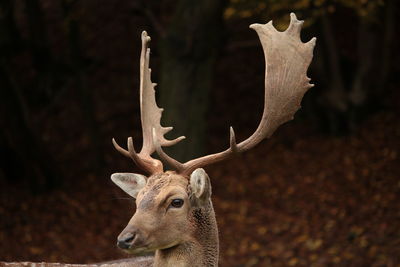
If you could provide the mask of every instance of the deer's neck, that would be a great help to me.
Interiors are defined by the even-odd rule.
[[[161,250],[157,250],[155,256],[154,267],[218,267],[219,248],[218,231],[213,207],[211,201],[210,201],[208,205],[193,210],[192,213],[193,231],[190,240],[171,248]]]

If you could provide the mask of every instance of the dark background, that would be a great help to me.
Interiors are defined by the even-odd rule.
[[[186,135],[187,139],[169,151],[180,159],[189,159],[195,156],[219,151],[227,147],[229,125],[234,126],[239,141],[249,136],[255,129],[261,116],[264,82],[264,57],[256,34],[247,27],[252,23],[263,23],[273,19],[276,27],[282,31],[287,27],[291,10],[305,22],[301,40],[307,41],[315,35],[318,39],[309,73],[315,86],[308,92],[294,121],[284,125],[267,141],[239,157],[207,168],[213,184],[213,198],[220,230],[221,248],[220,266],[397,266],[400,262],[400,251],[399,106],[399,44],[397,15],[400,9],[396,0],[315,1],[307,0],[260,1],[172,0],[154,1],[42,0],[0,0],[0,189],[0,261],[51,261],[75,263],[95,262],[125,257],[115,246],[116,238],[134,212],[134,202],[109,181],[110,173],[138,171],[131,161],[116,152],[110,143],[113,136],[123,145],[128,136],[133,136],[137,147],[142,144],[139,111],[139,63],[141,30],[147,30],[151,37],[153,81],[158,83],[158,101],[164,109],[163,125],[176,127],[171,136]]]

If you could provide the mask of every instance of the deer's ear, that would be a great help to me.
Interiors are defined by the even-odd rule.
[[[134,198],[136,198],[138,193],[146,184],[147,177],[143,175],[132,173],[115,173],[111,175],[111,180],[118,186],[128,194]]]
[[[199,168],[192,172],[192,173],[190,177],[190,185],[192,193],[192,197],[191,195],[192,200],[196,200],[194,204],[205,204],[207,200],[211,197],[211,185],[209,177],[206,172],[201,168]]]

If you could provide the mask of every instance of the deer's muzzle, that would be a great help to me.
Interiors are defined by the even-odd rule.
[[[133,253],[137,252],[141,252],[144,249],[145,245],[144,239],[142,234],[141,233],[137,228],[132,226],[128,224],[128,226],[122,231],[118,237],[117,242],[117,246],[122,249],[131,251]]]
[[[122,249],[129,249],[132,245],[135,239],[136,235],[136,233],[132,233],[128,232],[126,233],[122,232],[118,238],[117,242],[117,246]]]

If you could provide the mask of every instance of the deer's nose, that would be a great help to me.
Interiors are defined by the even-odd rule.
[[[122,236],[118,237],[117,244],[118,247],[122,249],[129,249],[133,242],[135,238],[135,234],[133,233],[127,233]]]

